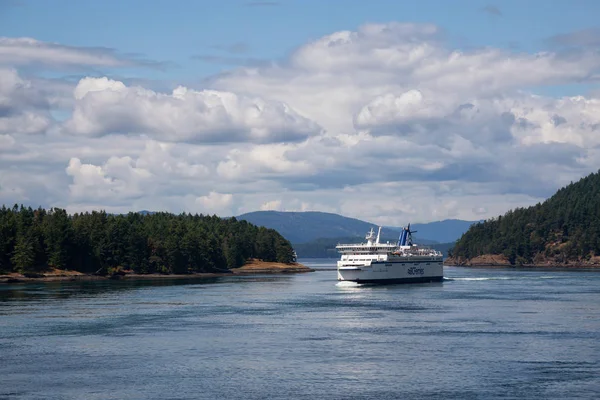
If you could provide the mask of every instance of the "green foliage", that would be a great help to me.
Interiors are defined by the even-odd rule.
[[[590,175],[561,189],[553,196],[544,202],[528,208],[518,208],[503,215],[472,226],[457,242],[452,251],[452,256],[468,259],[485,254],[504,254],[513,265],[536,263],[545,258],[550,258],[557,262],[565,262],[571,260],[587,259],[593,255],[600,256],[600,172]]]
[[[0,209],[0,272],[25,271],[33,273],[49,267],[66,268],[86,273],[115,273],[124,269],[142,273],[169,273],[214,272],[242,266],[248,259],[255,258],[275,262],[291,262],[294,256],[291,244],[276,231],[231,218],[223,219],[216,216],[209,216],[185,214],[177,215],[166,213],[146,214],[110,215],[102,211],[69,216],[65,210],[54,208],[47,211],[41,208],[36,210],[16,205],[11,209],[4,206]]]
[[[15,269],[20,272],[24,272],[34,265],[35,256],[34,247],[31,238],[24,235],[19,235],[16,241],[16,243],[12,258],[11,260],[14,265]]]

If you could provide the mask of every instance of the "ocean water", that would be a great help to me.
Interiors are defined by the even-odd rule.
[[[379,286],[362,286],[336,282],[335,260],[303,260],[308,265],[318,269],[316,273],[233,277],[201,280],[126,281],[0,285],[0,399],[426,399],[497,399],[530,398],[551,399],[600,398],[600,271],[579,271],[445,268],[444,283]]]

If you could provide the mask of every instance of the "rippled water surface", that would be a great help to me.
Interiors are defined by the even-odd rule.
[[[320,269],[310,274],[233,277],[191,281],[126,281],[0,285],[0,399],[297,399],[403,399],[600,398],[600,271],[572,271],[444,268],[446,279],[443,283],[383,286],[361,286],[337,283],[333,260],[312,260],[306,264]]]

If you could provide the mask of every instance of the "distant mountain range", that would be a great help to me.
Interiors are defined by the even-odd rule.
[[[378,225],[355,219],[342,216],[337,214],[320,212],[289,212],[267,211],[257,211],[240,215],[236,219],[242,219],[259,226],[263,226],[277,230],[281,234],[292,243],[306,243],[321,238],[363,237],[372,228],[376,228]],[[399,230],[390,228],[382,230],[387,240],[397,238],[399,234]]]
[[[239,215],[237,219],[244,220],[259,226],[275,229],[293,244],[298,253],[298,257],[318,257],[335,256],[335,243],[362,240],[367,232],[372,228],[377,228],[377,224],[372,223],[331,213],[317,212],[290,212],[268,211],[258,211]],[[476,221],[450,220],[446,220],[424,224],[417,224],[411,225],[411,229],[418,231],[414,236],[414,241],[419,244],[428,245],[445,252]],[[398,227],[383,227],[381,241],[396,241],[402,228]]]
[[[481,221],[468,221],[453,219],[446,219],[448,220],[439,221],[423,224],[411,224],[411,230],[417,231],[416,237],[422,238],[441,243],[453,242],[457,240],[469,229],[471,225]],[[390,227],[390,229],[398,231],[402,229],[401,227]]]

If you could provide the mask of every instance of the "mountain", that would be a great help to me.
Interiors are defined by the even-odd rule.
[[[537,265],[560,266],[569,264],[584,265],[600,265],[600,171],[562,188],[544,202],[531,207],[512,210],[503,215],[472,226],[457,242],[451,253],[448,263],[459,265],[493,264],[512,265]]]
[[[274,229],[280,233],[294,245],[299,257],[326,257],[331,254],[337,256],[334,249],[336,244],[342,242],[356,242],[362,240],[367,232],[372,228],[376,228],[377,224],[372,223],[331,213],[317,212],[295,212],[257,211],[238,216],[237,219],[243,219],[256,225]],[[417,244],[429,245],[446,253],[447,249],[475,222],[458,220],[446,220],[432,223],[411,225],[412,229],[419,230],[413,239]],[[397,241],[401,228],[383,227],[381,241]]]
[[[453,219],[449,219],[445,220],[422,224],[411,224],[411,229],[417,231],[416,237],[422,237],[440,243],[450,243],[455,241],[463,235],[468,230],[470,226],[478,222],[483,222],[481,221],[468,221]],[[400,231],[402,227],[389,227],[396,231]]]
[[[267,211],[257,211],[241,215],[235,218],[245,220],[257,226],[263,226],[276,230],[287,239],[293,243],[305,243],[322,238],[353,238],[364,237],[367,232],[372,228],[376,228],[378,225],[352,218],[345,217],[337,214],[321,212],[289,212]],[[383,238],[386,240],[394,240],[398,238],[399,234],[399,230],[382,229]]]

